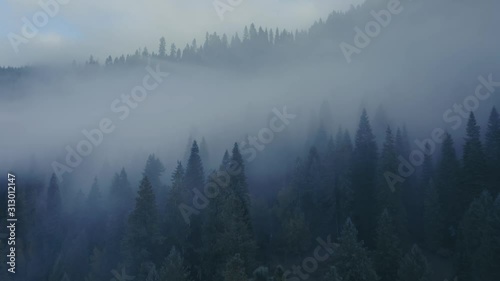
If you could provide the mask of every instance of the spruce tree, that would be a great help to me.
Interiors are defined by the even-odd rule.
[[[184,265],[184,260],[181,254],[174,246],[170,251],[169,255],[164,261],[160,270],[159,275],[161,281],[166,280],[186,281],[190,280],[188,271]]]
[[[155,252],[161,240],[158,221],[158,214],[155,196],[151,184],[145,175],[141,182],[136,200],[135,208],[129,216],[128,223],[128,229],[123,242],[126,264],[131,268],[133,273],[145,277],[148,272],[138,272],[145,264],[154,260],[155,256]]]
[[[199,215],[190,216],[189,232],[187,236],[186,259],[188,265],[189,265],[192,279],[197,280],[201,276],[202,268],[202,263],[200,258],[202,246],[202,221]],[[203,165],[199,153],[199,149],[196,141],[193,141],[185,175],[185,186],[189,192],[189,196],[191,199],[195,197],[195,192],[203,192],[204,182],[205,184]]]
[[[488,186],[490,191],[494,196],[500,192],[500,175],[499,171],[500,165],[500,118],[498,112],[494,106],[489,117],[488,124],[486,132],[485,141],[485,149],[489,175],[488,176]]]
[[[247,280],[247,276],[245,272],[245,269],[244,262],[241,258],[239,254],[236,254],[228,260],[225,267],[225,270],[223,274],[223,280],[226,281],[245,281]]]
[[[398,281],[430,281],[431,276],[431,272],[430,267],[425,257],[418,246],[414,245],[411,249],[409,253],[404,256],[400,264],[398,272]]]
[[[369,258],[367,250],[363,246],[363,242],[359,242],[357,238],[358,232],[356,228],[349,218],[344,225],[339,241],[339,245],[334,254],[334,264],[337,268],[339,275],[343,277],[342,281],[374,281],[378,280],[378,277],[373,266],[372,260]]]
[[[90,258],[89,265],[90,270],[89,271],[88,275],[85,277],[85,281],[98,281],[103,279],[104,275],[104,264],[105,264],[103,252],[97,248],[94,248],[94,249]]]
[[[493,200],[489,192],[485,191],[484,190],[478,198],[474,199],[466,213],[465,213],[460,226],[460,231],[457,244],[457,249],[456,266],[460,280],[466,280],[477,281],[481,280],[479,274],[482,260],[480,258],[484,253],[485,248],[481,246],[488,240],[485,234],[488,227],[488,223],[487,218],[492,210]]]
[[[431,182],[426,190],[424,205],[424,239],[426,248],[432,252],[434,252],[438,250],[443,240],[442,236],[444,231],[442,230],[443,224],[440,207],[439,199],[437,191],[433,182]]]
[[[497,263],[500,259],[500,195],[498,195],[492,206],[488,215],[486,218],[486,227],[483,231],[483,237],[481,240],[481,245],[478,250],[478,254],[477,258],[478,262],[478,279],[483,280],[500,280],[500,268]]]
[[[187,189],[186,189],[184,176],[185,172],[181,162],[178,162],[176,168],[171,177],[171,186],[168,195],[166,210],[167,231],[169,240],[171,244],[179,248],[183,248],[186,247],[186,238],[189,232],[189,227],[185,222],[179,208],[182,203],[189,204],[189,194]]]
[[[441,210],[443,222],[442,228],[443,246],[447,248],[453,248],[460,218],[458,214],[459,205],[457,192],[459,188],[460,164],[455,151],[453,139],[450,134],[446,133],[444,139],[442,146],[436,174],[436,189],[438,194],[440,210]]]
[[[164,58],[166,57],[166,41],[164,37],[161,37],[160,40],[158,53],[159,57],[163,59]]]
[[[60,240],[63,235],[63,227],[62,220],[63,210],[61,193],[57,179],[56,175],[53,173],[50,179],[49,187],[47,191],[46,208],[47,213],[46,216],[44,228],[45,229],[47,245],[50,250],[50,253],[46,253],[47,255],[52,256],[56,254],[59,250],[61,246]]]
[[[377,273],[380,277],[380,281],[389,281],[396,280],[398,265],[402,255],[400,245],[400,241],[395,228],[394,223],[387,209],[382,212],[382,214],[378,220],[376,235],[374,261],[375,268]]]
[[[381,154],[379,171],[378,176],[378,184],[377,197],[378,205],[377,212],[382,213],[386,208],[394,219],[394,225],[395,223],[397,233],[402,237],[406,237],[407,232],[406,211],[403,205],[401,193],[401,187],[394,182],[394,176],[398,169],[398,162],[395,141],[390,126],[386,130],[386,135]]]
[[[325,281],[343,281],[343,279],[339,274],[336,267],[335,266],[331,266],[325,275],[323,279]],[[383,280],[382,278],[381,280]]]
[[[467,123],[465,143],[463,153],[463,167],[461,183],[461,189],[459,193],[460,198],[459,201],[462,208],[460,214],[463,214],[470,202],[480,194],[485,187],[485,172],[486,168],[485,157],[481,141],[480,128],[477,124],[474,114],[471,112]]]
[[[151,154],[148,158],[144,169],[143,176],[147,177],[153,188],[157,194],[162,186],[160,179],[160,178],[165,171],[165,168],[161,161],[153,154]]]
[[[203,137],[201,142],[200,145],[200,149],[199,147],[200,153],[199,153],[202,163],[204,163],[206,165],[210,164],[209,163],[209,151],[207,143],[205,138]]]
[[[352,175],[352,184],[354,192],[354,221],[358,226],[360,230],[360,237],[369,245],[373,245],[373,235],[375,228],[376,216],[375,218],[376,208],[375,192],[376,180],[377,158],[377,146],[375,141],[375,137],[372,132],[370,124],[366,110],[363,110],[358,129],[356,134],[353,158]]]
[[[106,223],[106,219],[107,215],[103,205],[102,197],[97,178],[95,178],[86,200],[86,228],[89,235],[90,243],[93,246],[103,247],[104,240],[104,236],[96,230],[101,229],[105,229]]]

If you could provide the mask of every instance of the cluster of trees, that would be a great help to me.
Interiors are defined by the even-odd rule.
[[[288,53],[297,51],[295,47],[307,44],[308,40],[308,33],[305,31],[298,31],[292,32],[285,29],[281,30],[277,28],[275,30],[254,26],[256,25],[245,26],[242,36],[237,33],[230,37],[225,34],[220,35],[215,32],[211,34],[207,32],[203,44],[198,44],[196,39],[192,40],[191,44],[187,44],[182,48],[173,43],[168,47],[165,37],[160,38],[157,51],[150,52],[147,47],[136,50],[134,54],[121,55],[116,57],[108,56],[104,62],[104,66],[121,65],[133,65],[145,63],[150,59],[154,59],[163,60],[171,62],[180,62],[200,64],[235,65],[242,63],[244,59],[260,57],[266,55],[266,59],[270,54],[283,56]],[[86,65],[94,66],[99,65],[99,61],[91,55],[90,58],[86,61]]]
[[[469,115],[462,158],[457,155],[451,135],[445,134],[439,155],[426,154],[423,165],[419,171],[392,190],[384,176],[387,171],[397,171],[399,155],[407,157],[411,149],[406,128],[397,129],[395,135],[388,126],[380,152],[366,110],[362,115],[353,141],[348,130],[340,129],[335,137],[328,137],[322,125],[305,160],[298,159],[283,188],[272,198],[258,198],[250,195],[244,160],[236,143],[230,153],[226,151],[218,168],[209,172],[204,166],[197,142],[193,140],[186,165],[178,162],[168,186],[160,180],[166,168],[155,155],[149,155],[138,189],[132,186],[124,169],[115,174],[109,188],[102,188],[96,178],[86,196],[81,190],[69,199],[68,194],[53,174],[46,190],[35,188],[42,185],[35,176],[21,177],[18,203],[20,226],[17,248],[19,277],[25,280],[110,280],[113,276],[112,269],[120,273],[121,269],[138,280],[157,281],[176,280],[294,280],[306,273],[313,280],[371,281],[380,280],[420,281],[431,280],[433,274],[461,280],[500,280],[500,270],[496,264],[500,257],[500,205],[498,169],[500,165],[500,117],[493,107],[483,138],[473,112]],[[328,237],[335,241],[332,256],[312,272],[299,272],[291,265],[310,255],[317,237]],[[208,188],[213,188],[207,206],[186,216],[185,209],[194,208],[196,196]],[[452,265],[452,270],[444,271],[436,260]],[[0,274],[3,280],[8,280],[3,259]]]

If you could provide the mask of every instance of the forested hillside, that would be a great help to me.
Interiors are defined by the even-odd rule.
[[[0,68],[1,172],[15,174],[17,221],[15,245],[16,275],[7,272],[11,242],[0,230],[0,280],[12,281],[245,281],[295,281],[299,280],[360,281],[500,281],[500,271],[500,103],[499,16],[499,2],[492,0],[397,1],[369,0],[360,6],[319,19],[306,30],[294,30],[250,24],[237,34],[206,33],[206,38],[179,47],[167,34],[154,46],[143,47],[130,54],[117,54],[59,65],[37,65]],[[365,28],[382,10],[400,9],[360,48],[356,28]],[[0,200],[0,222],[7,222],[7,200]],[[0,189],[0,198],[8,198],[6,189]],[[134,96],[144,88],[141,98]]]

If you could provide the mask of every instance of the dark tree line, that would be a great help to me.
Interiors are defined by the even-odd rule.
[[[384,177],[385,171],[396,171],[399,164],[398,156],[408,157],[411,146],[406,128],[387,129],[379,151],[366,110],[362,114],[353,142],[347,129],[340,129],[335,137],[321,132],[312,138],[312,146],[304,159],[298,158],[285,184],[275,196],[261,200],[253,195],[248,184],[244,160],[237,144],[223,155],[219,167],[211,171],[205,168],[197,142],[193,140],[186,165],[178,162],[168,185],[161,181],[166,168],[154,154],[148,157],[141,180],[137,188],[129,181],[125,168],[114,174],[110,188],[103,188],[96,177],[86,195],[80,190],[70,199],[68,190],[78,184],[60,183],[53,174],[43,192],[35,169],[20,183],[18,204],[21,226],[18,245],[19,278],[26,280],[111,280],[113,270],[124,270],[139,280],[282,280],[293,277],[292,264],[310,255],[318,237],[331,236],[334,242],[332,257],[309,274],[319,280],[428,280],[442,268],[429,260],[442,259],[453,269],[444,273],[450,280],[457,275],[459,280],[500,280],[500,272],[496,263],[500,260],[500,204],[498,175],[500,143],[500,123],[497,111],[493,108],[483,134],[472,112],[469,116],[462,156],[456,153],[452,136],[446,133],[436,155],[426,155],[422,165],[415,175],[391,189]],[[198,212],[190,214],[188,223],[180,205],[193,206],[193,199],[208,188],[218,187]],[[5,259],[2,255],[2,280],[9,280],[5,273]],[[5,250],[5,242],[1,240],[0,247]],[[228,174],[226,181],[218,178]]]

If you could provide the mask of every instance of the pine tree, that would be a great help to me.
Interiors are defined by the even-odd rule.
[[[440,160],[438,164],[436,176],[436,187],[439,200],[439,205],[441,210],[443,221],[442,232],[443,242],[443,246],[447,248],[453,248],[459,221],[458,211],[459,207],[457,192],[459,186],[460,164],[455,152],[453,140],[450,134],[446,133],[443,142],[440,155]]]
[[[334,264],[337,268],[339,275],[343,277],[342,281],[375,281],[379,279],[373,267],[372,261],[369,257],[367,251],[363,246],[363,242],[358,242],[357,238],[358,232],[356,228],[349,218],[344,225],[339,241],[339,245],[334,254]]]
[[[104,255],[102,251],[95,247],[90,258],[90,262],[89,266],[90,270],[88,274],[85,278],[85,281],[98,281],[103,279],[103,272],[104,274],[103,266],[105,262],[103,258],[104,258]]]
[[[280,265],[279,265],[275,268],[273,276],[273,281],[285,281],[284,270],[282,266]]]
[[[197,280],[201,274],[202,270],[202,264],[200,258],[202,246],[202,221],[199,215],[190,216],[189,232],[187,237],[186,260],[191,272],[191,278]],[[203,165],[199,153],[199,149],[196,141],[193,141],[185,175],[185,186],[190,193],[189,195],[192,199],[195,195],[194,191],[202,193],[205,181]]]
[[[60,241],[59,241],[63,234],[62,217],[63,210],[61,193],[60,191],[58,182],[55,174],[53,173],[50,180],[49,186],[47,191],[46,208],[47,213],[46,216],[44,228],[45,230],[47,242],[47,246],[50,250],[50,253],[45,253],[50,256],[50,254],[54,255],[59,252],[61,245]]]
[[[133,273],[138,273],[138,269],[142,267],[145,263],[153,261],[155,257],[155,252],[161,240],[158,221],[158,215],[155,197],[151,184],[145,175],[141,182],[136,200],[135,208],[128,218],[128,229],[123,244],[124,244],[125,260],[128,266],[133,269]],[[145,276],[148,272],[140,272],[141,276]]]
[[[483,232],[483,237],[481,240],[481,245],[478,250],[477,261],[478,259],[478,279],[483,280],[500,280],[500,269],[497,262],[500,260],[500,195],[498,195],[486,219],[486,227]]]
[[[86,229],[89,234],[90,244],[93,246],[103,247],[104,238],[102,234],[95,230],[103,229],[105,228],[107,215],[103,205],[102,198],[100,190],[98,183],[97,178],[95,178],[86,200]]]
[[[431,273],[429,265],[425,257],[418,246],[414,245],[410,251],[403,258],[400,264],[398,272],[398,281],[431,281],[430,277]]]
[[[323,279],[325,281],[341,281],[343,280],[340,275],[339,275],[336,267],[335,266],[331,266],[328,271],[325,275]]]
[[[158,54],[160,58],[165,58],[166,56],[166,41],[164,37],[162,37],[160,38],[159,49]]]
[[[127,174],[124,168],[122,168],[119,174],[117,173],[114,175],[110,189],[109,196],[111,204],[112,209],[116,212],[115,215],[118,215],[123,213],[127,210],[131,209],[131,205],[133,204],[134,196]]]
[[[233,170],[238,172],[230,174],[230,188],[234,193],[237,199],[241,201],[239,204],[242,209],[242,218],[245,224],[246,224],[250,231],[252,231],[251,219],[250,214],[250,197],[249,195],[245,172],[245,164],[241,154],[237,143],[235,143],[232,152],[231,162]]]
[[[181,254],[176,249],[174,245],[170,251],[168,256],[163,263],[159,274],[160,280],[189,281],[189,274],[187,270],[184,265],[184,260]]]
[[[185,172],[181,162],[178,162],[176,168],[171,177],[171,187],[169,191],[167,202],[166,211],[167,230],[169,239],[171,244],[180,248],[186,247],[186,239],[189,230],[189,226],[185,222],[179,209],[179,207],[182,203],[189,204],[189,194],[187,189],[186,189],[184,176]]]
[[[465,143],[463,153],[463,165],[461,188],[459,194],[460,198],[459,202],[462,207],[460,214],[463,214],[470,202],[480,194],[485,187],[485,172],[486,168],[485,157],[480,137],[480,128],[477,124],[474,114],[471,112],[467,123]]]
[[[160,179],[160,178],[165,171],[165,168],[161,161],[153,154],[151,154],[148,158],[146,164],[143,174],[143,176],[147,177],[152,186],[154,191],[158,192],[162,186]]]
[[[360,230],[360,237],[369,245],[373,244],[373,234],[375,227],[375,223],[376,219],[374,214],[376,213],[375,189],[376,183],[377,151],[377,146],[375,141],[375,137],[372,132],[370,124],[366,110],[363,110],[356,135],[353,159],[352,176],[352,184],[354,192],[354,219]]]
[[[382,213],[378,220],[378,224],[376,232],[376,240],[375,242],[376,248],[374,260],[376,271],[380,277],[380,281],[389,281],[396,280],[398,264],[402,255],[399,241],[394,224],[388,210],[386,208]]]
[[[473,201],[464,216],[460,226],[460,231],[457,244],[457,253],[456,266],[460,280],[466,280],[477,281],[481,280],[479,274],[479,270],[481,261],[480,257],[484,254],[484,247],[481,247],[482,243],[486,241],[485,230],[488,229],[488,223],[486,219],[492,210],[493,199],[488,191],[483,191],[480,196]]]
[[[431,184],[434,180],[434,168],[433,159],[429,152],[429,145],[426,145],[426,150],[424,153],[424,159],[421,173],[419,179],[419,186],[413,190],[414,206],[413,204],[415,215],[414,220],[412,224],[412,232],[415,237],[416,241],[423,242],[425,239],[425,202],[427,194]]]
[[[431,181],[426,191],[424,205],[424,238],[426,248],[431,251],[434,252],[438,250],[443,240],[442,236],[443,232],[442,228],[443,224],[441,215],[439,199],[437,191],[433,182]]]
[[[201,142],[200,145],[200,157],[203,164],[204,162],[206,166],[209,162],[209,151],[207,143],[204,137],[203,137]]]
[[[488,176],[488,183],[490,191],[494,196],[500,192],[500,185],[498,184],[500,181],[500,174],[498,170],[500,166],[500,118],[498,112],[494,106],[489,117],[488,126],[486,131],[485,142],[485,149],[489,175]]]
[[[239,254],[235,254],[232,258],[230,258],[226,264],[225,270],[223,274],[223,280],[226,281],[245,281],[247,280],[247,276],[245,272],[245,270],[244,263]]]
[[[304,214],[303,214],[297,207],[290,217],[290,218],[283,222],[283,229],[285,236],[287,254],[296,255],[300,255],[309,249],[311,236]]]
[[[60,216],[60,215],[62,211],[62,203],[61,192],[59,188],[59,185],[55,174],[53,173],[50,179],[49,187],[47,193],[47,209],[48,213],[52,216]]]
[[[161,281],[158,273],[154,264],[148,264],[149,267],[147,275],[145,279],[145,281]]]
[[[380,213],[387,209],[390,214],[396,219],[394,221],[397,233],[402,237],[406,237],[407,232],[406,211],[403,205],[401,191],[401,186],[395,186],[393,177],[398,169],[398,162],[395,141],[390,126],[386,130],[386,135],[381,154],[378,182],[378,190],[377,194],[378,204],[377,212]]]

